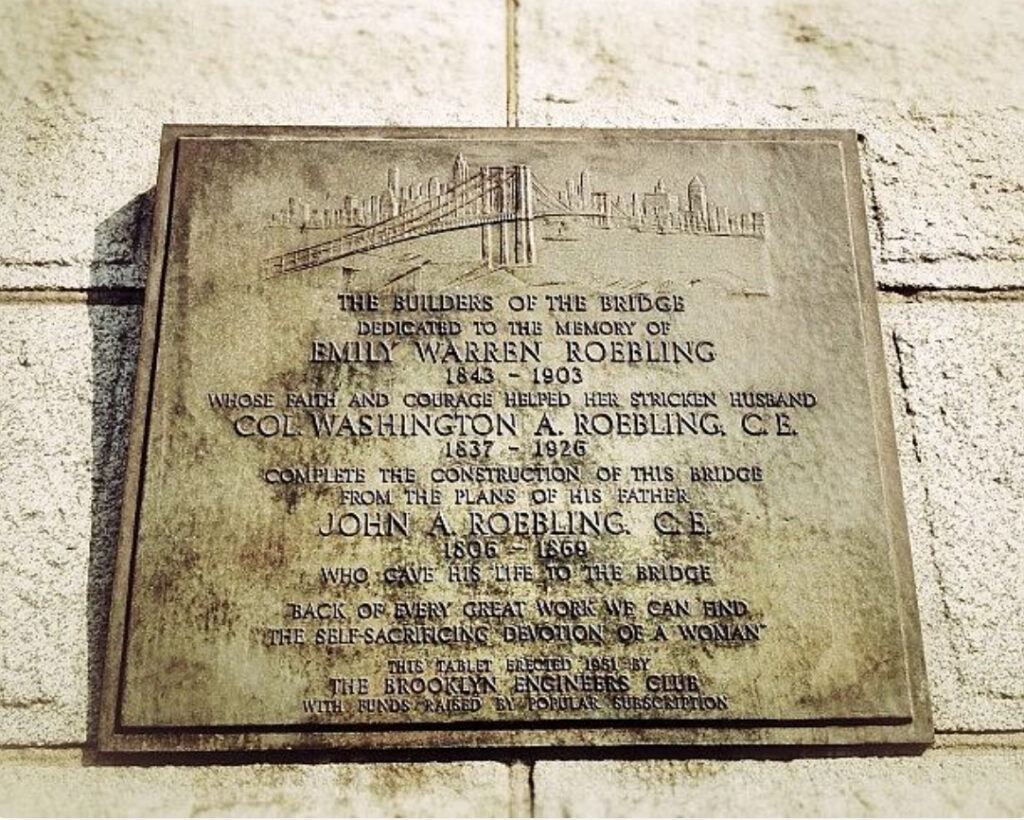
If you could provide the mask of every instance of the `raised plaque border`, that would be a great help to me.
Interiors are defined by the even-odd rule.
[[[583,750],[594,747],[628,747],[653,757],[658,750],[691,748],[697,755],[710,753],[714,747],[788,748],[790,754],[828,746],[859,750],[922,751],[934,738],[906,519],[870,252],[856,132],[852,130],[813,129],[736,129],[678,130],[525,128],[410,128],[192,125],[170,124],[163,128],[139,355],[97,733],[97,749],[102,753],[142,753],[298,750],[417,750],[443,757],[456,750]],[[912,714],[909,721],[880,721],[876,719],[823,720],[547,721],[537,728],[512,728],[493,723],[340,728],[311,724],[310,731],[296,731],[295,726],[245,725],[197,730],[122,727],[120,720],[126,621],[131,601],[131,587],[155,363],[167,266],[167,244],[173,213],[177,150],[180,140],[266,139],[271,140],[468,140],[510,142],[537,140],[575,142],[583,138],[600,140],[677,141],[825,142],[838,146],[842,158],[847,210],[855,266],[876,437],[881,444],[879,462],[890,534]]]

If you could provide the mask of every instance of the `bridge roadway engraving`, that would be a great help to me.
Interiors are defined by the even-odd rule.
[[[635,225],[639,220],[606,196],[595,197],[596,210],[580,210],[569,207],[549,188],[535,179],[529,166],[518,164],[509,166],[485,166],[456,183],[450,191],[339,237],[269,257],[263,263],[267,274],[286,274],[310,269],[357,254],[443,232],[481,227],[481,258],[489,267],[510,265],[531,266],[538,260],[534,221],[550,217],[583,218],[603,227]]]

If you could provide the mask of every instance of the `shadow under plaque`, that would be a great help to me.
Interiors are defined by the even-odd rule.
[[[931,720],[854,134],[840,131],[704,131],[426,130],[167,126],[164,133],[100,718],[99,748],[109,752],[556,747],[921,747],[932,740]]]

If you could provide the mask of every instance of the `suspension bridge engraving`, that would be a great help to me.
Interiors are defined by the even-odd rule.
[[[644,132],[241,129],[181,126],[165,133],[102,704],[100,748],[120,752],[375,748],[926,744],[931,726],[854,137],[846,132]]]
[[[764,212],[730,213],[730,208],[708,202],[707,183],[700,174],[691,178],[683,195],[669,192],[661,178],[650,192],[622,194],[594,190],[588,168],[556,190],[536,179],[528,165],[491,165],[472,170],[461,152],[454,160],[449,183],[434,175],[425,183],[402,185],[399,167],[388,169],[386,187],[378,194],[311,197],[323,204],[312,205],[307,198],[290,196],[286,207],[270,214],[270,226],[280,228],[294,227],[305,233],[343,231],[343,235],[270,256],[263,264],[267,273],[280,274],[306,270],[362,253],[438,233],[480,227],[481,259],[489,266],[534,265],[538,254],[536,223],[558,226],[553,240],[570,241],[565,232],[567,221],[581,220],[604,229],[641,230],[764,240],[767,220]]]

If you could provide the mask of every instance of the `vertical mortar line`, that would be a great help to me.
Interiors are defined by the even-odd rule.
[[[870,212],[871,219],[875,226],[878,244],[877,257],[880,263],[884,264],[887,258],[886,237],[883,211],[878,196],[870,148],[866,135],[858,133],[858,139],[861,150],[862,166],[864,179],[867,184],[867,201]]]
[[[533,762],[520,759],[509,762],[509,816],[515,818],[529,818],[534,816],[533,783]]]
[[[536,802],[535,779],[535,774],[536,760],[532,760],[529,764],[528,782],[529,798],[529,815],[532,819],[536,817]]]
[[[506,114],[507,128],[518,127],[518,82],[517,24],[518,0],[506,0]]]

